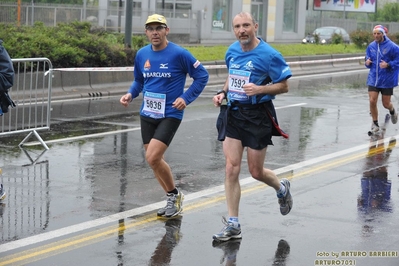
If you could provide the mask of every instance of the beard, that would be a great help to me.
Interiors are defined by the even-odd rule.
[[[247,45],[251,43],[251,38],[246,38],[248,39],[239,39],[240,44],[245,45]]]

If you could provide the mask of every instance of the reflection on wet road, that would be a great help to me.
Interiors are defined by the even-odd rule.
[[[370,125],[368,109],[368,97],[364,88],[357,85],[357,81],[339,83],[333,78],[319,81],[302,79],[297,87],[275,101],[280,127],[290,134],[290,139],[273,138],[274,146],[269,147],[265,165],[291,181],[295,207],[286,217],[280,215],[274,191],[250,179],[244,157],[241,179],[243,196],[240,213],[244,239],[216,245],[212,241],[212,234],[220,230],[220,217],[226,214],[223,189],[224,161],[221,143],[217,141],[215,123],[218,111],[211,103],[211,93],[206,93],[187,109],[184,120],[166,155],[179,186],[186,195],[185,210],[182,216],[172,220],[158,220],[154,212],[164,204],[164,196],[145,161],[140,134],[138,116],[131,110],[112,108],[112,116],[102,117],[93,113],[82,115],[86,118],[76,122],[83,107],[75,108],[76,102],[63,103],[62,108],[71,112],[61,115],[56,105],[52,131],[40,133],[51,149],[45,151],[33,140],[23,151],[17,147],[20,136],[1,139],[0,164],[2,170],[1,181],[5,186],[7,196],[0,206],[0,265],[265,265],[328,265],[333,262],[343,265],[398,265],[398,249],[399,233],[397,229],[399,190],[397,138],[397,125],[390,125],[379,139],[371,140],[367,135]],[[105,110],[117,99],[112,97],[89,103],[91,108],[100,103]],[[394,97],[396,106],[399,98]]]

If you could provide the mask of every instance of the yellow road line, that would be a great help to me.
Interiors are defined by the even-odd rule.
[[[132,218],[126,218],[129,222],[121,223],[116,227],[112,226],[83,234],[80,234],[74,237],[52,243],[4,257],[0,263],[0,266],[19,263],[23,264],[28,262],[32,262],[85,246],[105,240],[115,236],[115,234],[121,234],[130,229],[144,227],[158,220],[158,218],[153,213],[136,218],[132,221],[129,221]],[[385,149],[376,148],[372,154],[368,152],[363,152],[355,154],[313,167],[303,170],[292,173],[288,179],[298,178],[324,171],[356,161],[369,155],[374,155],[385,151]],[[216,196],[185,206],[185,211],[190,211],[209,206],[222,201],[226,199],[224,195],[216,195]],[[251,185],[242,189],[242,194],[246,194],[260,189],[265,187],[266,185],[257,183],[256,185]]]

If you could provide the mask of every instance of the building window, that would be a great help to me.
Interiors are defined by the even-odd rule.
[[[284,0],[284,4],[283,27],[283,31],[288,32],[296,32],[297,11],[297,1],[295,0]]]
[[[108,15],[115,15],[115,16],[119,15],[124,16],[126,12],[125,8],[126,2],[125,4],[125,0],[108,0]],[[132,11],[133,16],[141,17],[142,10],[141,9],[142,4],[141,1],[133,1],[133,13]]]
[[[223,0],[213,0],[212,21],[212,30],[215,31],[221,30],[226,31],[230,31],[231,29],[231,19],[230,14],[231,14],[230,10],[231,10],[230,2],[232,2],[233,1]]]
[[[162,14],[166,17],[173,18],[188,18],[191,16],[192,10],[192,5],[191,1],[171,0],[157,0],[156,5],[157,14],[158,13]]]
[[[141,17],[142,13],[142,2],[140,1],[133,1],[132,8],[133,6],[133,13],[132,11],[133,16],[137,17]]]

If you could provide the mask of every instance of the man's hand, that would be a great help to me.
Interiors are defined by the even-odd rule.
[[[213,102],[215,107],[217,107],[221,106],[222,102],[224,99],[225,94],[223,93],[222,93],[215,95],[213,98]]]
[[[128,93],[124,95],[120,98],[120,102],[123,106],[127,107],[132,100],[132,94],[130,93]]]
[[[379,63],[380,68],[388,68],[389,64],[383,60],[381,60],[380,65]]]
[[[368,67],[372,62],[369,57],[365,62],[365,63]]]
[[[253,83],[248,83],[243,86],[244,92],[245,90],[246,95],[251,96],[253,96],[261,93],[261,91],[260,87]]]
[[[183,98],[180,97],[178,98],[173,102],[172,107],[177,109],[178,110],[182,110],[186,108],[186,103]]]

